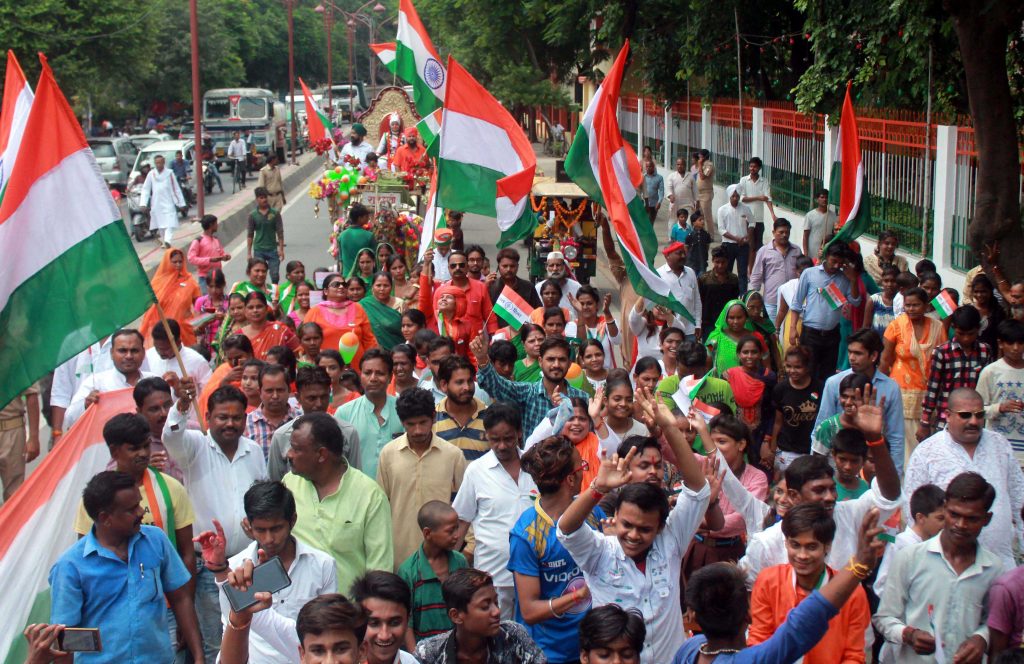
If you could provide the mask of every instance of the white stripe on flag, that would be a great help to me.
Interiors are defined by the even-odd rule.
[[[429,86],[422,76],[428,61],[434,59],[424,41],[424,36],[415,30],[410,22],[408,15],[400,9],[398,17],[398,28],[396,40],[396,51],[400,44],[412,52],[415,60],[417,74],[421,80],[439,100],[444,100],[447,83],[447,76],[445,72],[441,85],[435,89]],[[435,60],[440,68],[444,70],[444,65],[439,61]]]
[[[440,147],[440,158],[488,168],[507,176],[522,171],[524,166],[505,128],[466,114],[456,112],[446,108],[443,115],[444,139]]]

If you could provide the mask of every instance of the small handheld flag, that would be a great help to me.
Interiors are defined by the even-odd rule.
[[[847,303],[847,299],[839,288],[835,283],[831,283],[825,288],[821,289],[821,294],[828,303],[831,309],[835,310],[840,308]]]
[[[932,306],[938,311],[943,319],[947,318],[958,308],[958,304],[954,300],[952,296],[947,290],[943,289],[939,293],[931,302]]]
[[[698,399],[694,399],[691,406],[692,410],[698,413],[708,422],[720,413],[720,410],[709,405]]]
[[[509,326],[518,331],[530,319],[530,315],[535,308],[530,305],[517,293],[510,287],[506,285],[503,289],[493,306],[494,313],[509,324]]]

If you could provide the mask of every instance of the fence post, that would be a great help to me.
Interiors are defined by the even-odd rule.
[[[645,100],[643,96],[637,96],[637,140],[636,151],[638,155],[642,154],[644,139]]]
[[[952,269],[951,244],[954,238],[953,227],[953,215],[955,204],[957,126],[936,126],[936,144],[933,187],[933,253],[932,258],[939,269]]]
[[[829,115],[824,115],[823,150],[823,185],[825,189],[829,189],[832,165],[835,159],[835,151],[838,139],[838,128],[829,124]]]
[[[751,151],[747,158],[756,156],[760,158],[764,161],[765,157],[764,153],[764,109],[757,107],[751,107],[752,117],[751,146]]]
[[[702,106],[701,113],[701,148],[706,149],[710,151],[712,148],[712,136],[711,113],[711,106]]]
[[[671,154],[672,136],[673,130],[672,108],[670,104],[666,104],[664,111],[664,130],[663,153],[663,166],[668,169],[674,168],[671,162]]]

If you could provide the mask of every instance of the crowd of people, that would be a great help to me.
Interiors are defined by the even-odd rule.
[[[262,185],[248,227],[246,278],[228,288],[214,216],[188,250],[169,248],[152,282],[168,325],[154,306],[138,327],[120,329],[56,370],[52,395],[54,444],[104,392],[131,388],[138,412],[115,415],[102,428],[112,461],[85,488],[74,525],[80,539],[52,566],[50,620],[27,628],[31,663],[64,660],[57,638],[64,627],[98,627],[103,650],[80,661],[211,662],[523,663],[892,662],[1017,662],[1024,623],[1024,472],[1024,284],[973,274],[962,299],[924,259],[910,272],[893,233],[883,232],[872,256],[827,240],[834,218],[824,193],[806,219],[802,247],[790,241],[791,222],[777,215],[757,157],[718,211],[712,211],[714,167],[704,150],[659,185],[650,160],[643,191],[653,224],[666,191],[673,222],[659,275],[683,295],[684,313],[635,295],[608,232],[605,248],[618,290],[606,293],[575,280],[570,263],[557,251],[547,254],[546,277],[535,284],[519,277],[520,253],[511,247],[497,251],[492,272],[483,247],[465,242],[458,214],[451,214],[421,262],[413,266],[365,228],[371,210],[353,203],[338,241],[339,263],[310,280],[301,261],[285,261],[284,220]],[[534,309],[518,330],[494,315],[493,304],[508,289]],[[277,558],[291,584],[272,593],[261,588],[259,567]],[[32,390],[4,409],[0,422],[27,417],[38,397]],[[233,607],[225,592],[256,587],[252,605]],[[942,292],[961,304],[949,315],[934,305]],[[381,140],[401,160],[403,144],[397,134]]]

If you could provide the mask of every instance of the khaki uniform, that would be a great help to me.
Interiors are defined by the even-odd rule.
[[[285,202],[283,183],[280,168],[267,165],[260,169],[259,173],[257,186],[266,188],[269,192],[269,196],[268,200],[271,207],[279,211],[283,209]]]
[[[27,440],[27,409],[26,398],[30,396],[38,396],[39,392],[36,386],[32,386],[0,410],[0,481],[3,485],[3,497],[6,502],[23,483],[25,472],[24,452]]]

